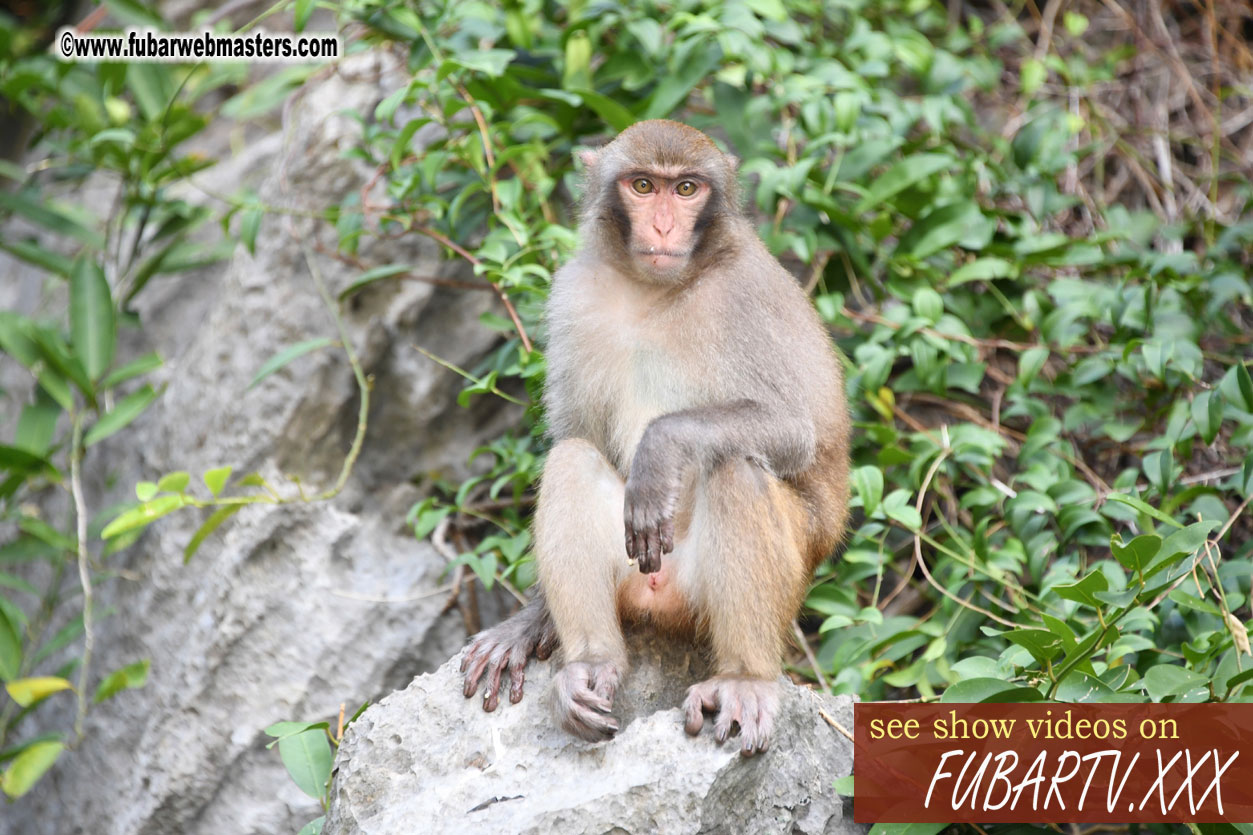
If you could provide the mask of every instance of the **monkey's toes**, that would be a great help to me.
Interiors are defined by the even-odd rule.
[[[729,738],[738,736],[741,742],[740,753],[744,756],[751,756],[765,751],[769,747],[774,717],[778,707],[777,683],[771,680],[729,677],[717,677],[690,687],[684,702],[685,730],[690,735],[698,735],[704,723],[703,713],[715,713],[714,728],[714,740],[721,745]]]
[[[618,667],[610,662],[572,662],[561,669],[555,678],[555,705],[561,726],[570,733],[590,742],[600,742],[612,738],[619,728],[618,720],[610,713],[620,677]]]

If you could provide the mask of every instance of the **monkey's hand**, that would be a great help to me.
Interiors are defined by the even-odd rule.
[[[621,671],[615,663],[604,661],[570,662],[558,672],[554,679],[555,708],[561,725],[565,730],[590,742],[604,741],[613,737],[619,727],[618,721],[610,712],[615,694],[620,681]]]
[[[646,433],[637,450],[625,488],[624,512],[626,552],[629,558],[637,560],[641,573],[650,574],[661,570],[661,556],[674,550],[674,517],[681,485],[681,474],[673,453],[656,430],[659,425],[655,422]]]
[[[723,676],[718,676],[689,688],[684,704],[686,733],[696,736],[704,724],[703,712],[715,712],[714,737],[718,744],[722,744],[730,737],[738,735],[741,739],[741,755],[748,757],[767,750],[773,728],[774,717],[779,707],[778,683],[774,680]]]
[[[498,705],[502,674],[507,670],[510,677],[510,702],[516,704],[522,699],[525,676],[525,668],[532,655],[542,660],[548,658],[557,644],[557,634],[551,618],[541,600],[537,598],[508,620],[477,635],[464,655],[460,668],[464,676],[463,693],[467,699],[474,696],[485,673],[487,677],[483,697],[483,709],[491,713]]]

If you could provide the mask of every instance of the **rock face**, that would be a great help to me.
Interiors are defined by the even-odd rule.
[[[185,567],[182,550],[204,515],[185,511],[161,519],[138,543],[106,563],[112,574],[97,581],[96,612],[115,612],[97,624],[93,679],[141,658],[152,659],[147,687],[121,694],[91,711],[83,745],[66,754],[30,795],[0,811],[0,832],[27,835],[293,834],[322,810],[293,784],[261,729],[277,719],[322,720],[390,692],[441,663],[465,643],[464,625],[456,613],[439,616],[447,595],[444,558],[403,527],[405,512],[420,495],[412,483],[435,470],[457,479],[471,450],[500,434],[518,415],[486,399],[468,411],[455,406],[462,380],[415,352],[415,343],[463,367],[473,367],[498,340],[476,320],[496,304],[493,295],[399,281],[370,288],[343,311],[350,337],[374,382],[367,443],[345,491],[332,503],[247,508],[214,534]],[[292,473],[312,492],[333,484],[356,427],[358,392],[343,352],[335,348],[304,356],[249,390],[249,382],[264,361],[299,341],[338,334],[317,293],[306,258],[311,256],[334,294],[362,271],[318,252],[335,252],[335,229],[277,213],[265,216],[253,256],[240,247],[228,264],[156,280],[136,299],[145,329],[126,333],[122,360],[156,349],[165,357],[164,395],[133,427],[91,448],[85,464],[89,503],[94,511],[128,497],[137,481],[181,469],[198,476],[206,468],[231,464],[239,475],[258,470],[285,493],[295,494]],[[376,54],[352,57],[301,92],[285,114],[285,128],[231,155],[228,122],[197,139],[220,164],[194,178],[214,195],[254,187],[266,204],[317,211],[361,190],[374,172],[343,155],[360,130],[344,110],[372,113],[378,101],[409,78]],[[420,275],[448,273],[434,244],[415,235],[396,240],[363,239],[359,257],[369,265],[409,262]],[[3,299],[22,312],[34,310],[43,276],[6,261],[0,271],[19,280]],[[17,739],[70,725],[67,699],[60,717],[44,710],[16,730]],[[79,613],[75,573],[69,571],[55,630]],[[115,189],[102,187],[85,198],[97,215],[107,215]],[[189,187],[187,199],[208,199]]]
[[[408,835],[412,833],[792,833],[807,835],[862,832],[866,827],[852,823],[851,808],[831,788],[832,781],[852,771],[852,745],[819,714],[822,709],[847,728],[852,728],[852,699],[830,697],[787,683],[771,749],[753,759],[742,759],[734,742],[718,747],[707,727],[697,739],[683,733],[680,702],[687,686],[708,674],[698,654],[666,643],[637,638],[632,643],[633,668],[614,704],[622,728],[610,743],[586,744],[557,728],[550,715],[548,695],[552,662],[531,662],[522,703],[501,705],[492,715],[482,711],[479,699],[465,699],[460,692],[459,656],[367,710],[348,730],[338,752],[325,835]]]

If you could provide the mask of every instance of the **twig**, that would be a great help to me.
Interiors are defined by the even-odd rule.
[[[356,432],[348,453],[345,458],[339,475],[333,487],[317,496],[319,500],[334,498],[343,490],[364,444],[368,420],[370,397],[370,384],[365,375],[343,321],[326,287],[308,246],[302,243],[301,248],[312,278],[327,310],[333,319],[340,336],[340,340],[358,386],[360,400]]]
[[[476,267],[482,265],[480,259],[436,230],[422,225],[415,225],[412,230],[427,236],[446,246]],[[533,351],[533,346],[512,302],[498,284],[488,281],[504,305],[524,347],[527,352]]]
[[[823,719],[835,729],[847,738],[850,742],[854,742],[854,738],[851,732],[846,729],[841,723],[828,713],[825,709],[819,708],[819,712]]]
[[[84,451],[82,444],[82,413],[75,413],[72,426],[72,437],[70,453],[71,475],[71,492],[74,505],[76,522],[78,572],[83,594],[83,616],[84,646],[77,684],[77,708],[74,723],[74,734],[80,742],[84,736],[84,725],[87,709],[87,689],[94,642],[94,633],[92,621],[94,601],[87,546],[87,510],[83,495],[81,476],[81,461]]]
[[[820,685],[825,692],[831,693],[831,689],[803,632],[797,620],[793,618],[792,625],[793,631]]]

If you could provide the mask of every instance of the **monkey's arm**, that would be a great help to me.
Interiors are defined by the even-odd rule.
[[[661,555],[674,549],[673,521],[684,476],[692,467],[705,474],[720,463],[733,458],[752,459],[780,477],[792,476],[808,468],[815,458],[816,430],[801,408],[771,408],[755,400],[745,399],[679,411],[660,416],[649,424],[635,452],[627,482],[624,507],[627,556],[637,559],[642,573],[659,571]]]

